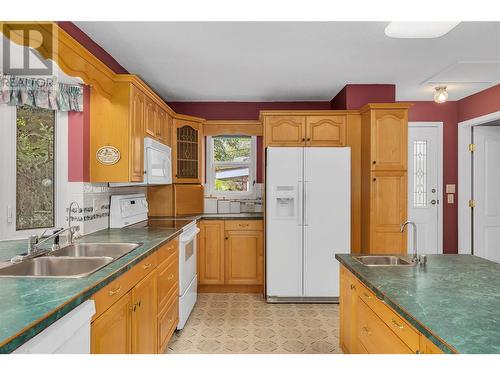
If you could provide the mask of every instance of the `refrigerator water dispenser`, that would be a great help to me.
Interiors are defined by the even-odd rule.
[[[295,199],[296,194],[295,193],[295,186],[277,186],[275,190],[275,197],[277,201],[277,205],[276,206],[277,210],[276,215],[277,217],[286,218],[290,218],[294,217]]]

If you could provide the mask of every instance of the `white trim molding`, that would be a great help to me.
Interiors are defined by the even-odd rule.
[[[443,224],[444,220],[443,211],[443,207],[446,202],[445,197],[444,191],[443,168],[444,168],[443,161],[443,122],[408,122],[408,127],[438,127],[438,143],[439,147],[437,148],[438,166],[437,176],[438,184],[437,188],[439,193],[440,204],[438,206],[438,253],[443,254]],[[408,212],[410,209],[410,199],[408,199]],[[409,179],[409,174],[406,178]]]
[[[471,210],[467,204],[471,196],[471,167],[472,169],[470,153],[468,146],[471,142],[471,131],[472,127],[485,124],[496,120],[500,120],[500,111],[463,121],[458,123],[458,195],[457,199],[458,209],[458,254],[471,254],[471,237],[472,225]]]

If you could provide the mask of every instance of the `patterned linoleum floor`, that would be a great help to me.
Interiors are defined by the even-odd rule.
[[[339,308],[337,304],[267,304],[261,295],[255,294],[199,294],[197,303],[184,329],[174,333],[166,352],[175,354],[204,353],[216,353],[223,354],[238,353],[242,354],[285,353],[289,354],[312,353],[342,353],[338,341]]]

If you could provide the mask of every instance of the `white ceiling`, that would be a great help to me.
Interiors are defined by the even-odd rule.
[[[168,101],[235,101],[330,100],[347,83],[386,83],[397,84],[397,100],[432,100],[435,82],[447,84],[450,100],[456,100],[500,83],[500,22],[463,22],[446,35],[433,39],[396,39],[387,37],[383,32],[388,22],[75,22],[79,27],[106,50],[123,66],[132,73],[138,74]]]

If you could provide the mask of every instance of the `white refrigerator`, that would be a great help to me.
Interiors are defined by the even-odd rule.
[[[336,301],[339,296],[339,265],[334,256],[338,253],[350,253],[351,220],[350,178],[350,147],[309,147],[305,148],[285,147],[274,148],[270,146],[267,150],[266,167],[266,292],[268,301]]]

